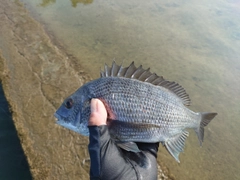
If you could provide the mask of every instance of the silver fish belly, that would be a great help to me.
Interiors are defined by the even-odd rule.
[[[117,65],[113,62],[112,67],[105,66],[105,70],[101,74],[101,78],[97,79],[86,84],[80,88],[73,94],[66,99],[61,107],[57,111],[55,115],[58,119],[57,123],[72,130],[84,135],[88,135],[88,130],[87,126],[90,113],[90,99],[97,98],[103,102],[108,112],[108,125],[110,134],[113,139],[123,142],[146,142],[150,143],[157,142],[161,142],[175,159],[179,162],[179,153],[183,151],[185,141],[188,136],[187,128],[193,128],[197,134],[200,144],[202,143],[204,134],[204,128],[218,113],[195,113],[185,106],[190,104],[190,98],[182,87],[176,83],[167,81],[161,77],[149,72],[149,69],[145,71],[142,67],[136,68],[134,63],[125,68]],[[120,147],[130,151],[122,143]]]

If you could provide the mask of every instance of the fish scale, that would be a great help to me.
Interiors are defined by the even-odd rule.
[[[118,119],[119,120],[124,121],[127,119],[129,119],[133,122],[135,122],[139,123],[139,121],[144,120],[141,122],[152,123],[156,124],[155,123],[154,121],[166,121],[170,123],[172,122],[168,120],[172,117],[169,115],[174,116],[176,115],[173,113],[165,114],[167,113],[164,113],[170,111],[167,109],[177,109],[176,105],[168,103],[164,108],[162,105],[163,104],[167,104],[164,101],[173,102],[173,101],[164,100],[162,104],[158,103],[157,104],[158,99],[153,99],[147,95],[152,93],[148,91],[153,91],[153,97],[159,97],[160,100],[162,100],[165,98],[160,96],[159,91],[154,91],[153,88],[159,88],[153,86],[152,88],[148,89],[145,91],[138,91],[137,93],[133,93],[128,91],[117,90],[117,87],[119,87],[119,79],[109,78],[109,80],[105,79],[103,84],[94,83],[91,85],[95,88],[94,89],[89,91],[97,92],[98,93],[92,95],[96,98],[101,97],[103,97],[112,108],[118,108],[117,104],[120,104],[117,102],[122,101],[124,101],[125,109],[115,109],[114,112],[121,113],[125,112],[126,110],[130,110],[129,107],[131,107],[132,113],[127,113],[122,117],[117,115]],[[109,89],[105,90],[104,89],[104,94],[102,94],[97,90],[102,89],[100,86],[106,87]],[[111,97],[113,96],[106,96],[105,92],[109,92],[106,94],[114,94],[114,98]],[[128,115],[135,115],[134,120],[132,116],[128,118],[127,114]],[[127,79],[121,79],[121,81],[130,81]],[[112,84],[112,86],[106,86],[105,83],[110,84]],[[168,119],[161,116],[165,115],[168,116]],[[179,116],[182,116],[181,110],[178,111],[180,111]],[[179,103],[182,107],[182,108],[186,108],[184,106]],[[128,82],[133,86],[134,86],[132,82]],[[142,102],[144,102],[144,106],[142,106]],[[185,120],[186,119],[179,118],[183,120],[184,122]],[[109,81],[113,81],[111,83],[107,82]],[[113,85],[113,82],[115,82],[115,85]],[[171,105],[173,106],[168,108],[168,106],[172,106]],[[140,98],[140,95],[142,99],[138,99]],[[141,109],[139,108],[137,107],[141,107]]]
[[[134,62],[128,67],[119,66],[114,61],[111,67],[105,65],[105,70],[101,72],[101,78],[89,82],[81,87],[73,94],[66,99],[56,112],[55,116],[58,120],[58,124],[84,135],[89,135],[88,127],[88,120],[90,116],[90,102],[92,98],[99,98],[104,104],[108,113],[108,127],[112,140],[114,140],[118,146],[126,150],[136,152],[140,151],[134,142],[145,142],[150,143],[161,142],[175,159],[180,162],[178,156],[183,150],[188,133],[185,129],[193,128],[197,134],[200,144],[203,142],[204,128],[218,113],[196,113],[185,107],[191,103],[188,95],[184,89],[177,83],[168,81],[161,76],[151,73],[149,69],[145,70],[141,66],[136,69]]]

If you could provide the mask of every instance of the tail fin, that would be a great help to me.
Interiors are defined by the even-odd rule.
[[[216,113],[209,113],[203,112],[205,113],[200,113],[201,117],[201,119],[200,126],[196,129],[195,130],[195,131],[197,135],[201,146],[203,141],[204,135],[204,127],[208,125],[208,123],[218,114]]]

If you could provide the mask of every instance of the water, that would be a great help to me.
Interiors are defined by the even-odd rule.
[[[240,104],[239,100],[240,96],[240,33],[240,1],[236,0],[220,1],[216,0],[168,1],[162,2],[155,0],[149,2],[136,0],[129,1],[125,0],[113,2],[109,0],[89,1],[74,0],[70,1],[57,0],[43,1],[37,0],[33,1],[27,0],[22,0],[33,16],[41,22],[55,43],[60,46],[70,55],[77,57],[77,61],[72,61],[76,68],[81,64],[94,79],[99,76],[99,70],[105,62],[109,64],[115,57],[117,62],[123,62],[127,65],[134,60],[137,65],[143,64],[145,68],[151,67],[152,71],[182,85],[188,92],[192,101],[191,109],[195,111],[209,111],[218,112],[218,116],[206,127],[205,136],[203,147],[200,147],[195,133],[191,131],[186,143],[185,152],[180,154],[180,164],[176,163],[164,148],[160,148],[158,161],[167,166],[176,179],[238,179],[240,175],[240,149],[239,144],[240,134],[239,130],[240,126]]]
[[[11,117],[11,113],[9,111],[8,104],[5,97],[4,98],[4,93],[1,84],[0,85],[0,125],[1,123],[0,130],[0,179],[3,180],[14,180],[19,179],[28,180],[32,179],[28,164],[19,140],[13,121]]]

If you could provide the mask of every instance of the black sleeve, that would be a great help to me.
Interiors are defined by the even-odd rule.
[[[89,126],[90,135],[89,138],[90,142],[88,147],[91,161],[90,174],[90,179],[93,180],[126,180],[130,179],[135,180],[141,179],[156,180],[157,178],[157,168],[156,155],[158,147],[158,143],[146,144],[148,143],[137,143],[139,147],[142,151],[138,153],[134,153],[125,151],[116,146],[114,142],[110,137],[107,126],[106,125],[102,126]]]

